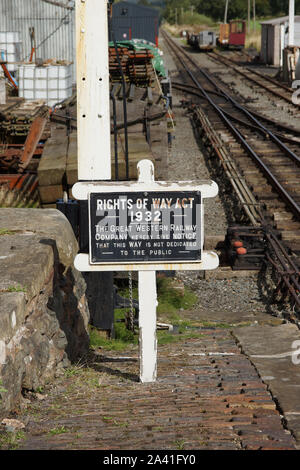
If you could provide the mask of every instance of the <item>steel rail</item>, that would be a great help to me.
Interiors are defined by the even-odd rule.
[[[205,98],[197,87],[187,85],[176,82],[172,82],[172,87],[179,90],[184,92],[190,94],[197,96],[202,99],[206,99]],[[267,134],[261,128],[247,122],[231,114],[223,109],[224,114],[230,119],[235,121],[241,125],[248,128],[261,133],[263,135]],[[273,132],[274,135],[280,139],[292,144],[300,145],[300,140],[293,139],[292,137],[286,136],[277,132]],[[217,93],[213,92],[212,93],[218,96],[222,95]]]
[[[280,140],[273,132],[268,129],[259,121],[245,108],[241,105],[229,95],[220,87],[216,83],[204,70],[199,68],[200,72],[204,75],[207,80],[217,88],[231,104],[243,113],[253,122],[264,131],[264,133],[268,135],[275,144],[278,145],[281,150],[292,160],[300,167],[300,157],[291,150],[282,142]],[[190,60],[197,68],[197,64],[191,59]]]
[[[297,129],[290,126],[288,126],[277,121],[271,119],[266,116],[263,115],[254,110],[247,107],[248,106],[242,106],[247,110],[251,113],[251,114],[259,119],[264,121],[269,124],[274,126],[286,132],[291,133],[295,136],[300,136],[300,129]],[[172,86],[173,84],[175,88],[180,86],[185,87],[191,90],[196,90],[199,92],[198,88],[195,86],[179,82],[173,81],[172,82]],[[221,96],[221,94],[215,91],[210,92],[217,96]]]
[[[225,99],[229,101],[233,106],[243,113],[253,122],[264,131],[264,133],[269,135],[273,142],[290,158],[296,162],[296,164],[300,166],[300,158],[292,151],[282,142],[280,140],[273,132],[268,129],[259,121],[252,115],[250,111],[249,111],[241,105],[228,94],[224,91],[222,87],[220,87],[210,75],[202,69],[199,66],[185,51],[181,51],[188,59],[194,66],[195,68],[199,70],[202,74],[208,81],[210,83],[223,95]]]
[[[300,208],[296,201],[291,196],[283,187],[267,166],[247,142],[240,132],[238,130],[225,115],[222,110],[211,98],[203,88],[200,83],[179,55],[178,50],[188,59],[193,63],[186,52],[178,45],[175,47],[174,43],[164,31],[163,34],[169,45],[187,73],[213,108],[230,130],[232,133],[241,144],[244,149],[248,154],[256,163],[271,184],[281,196],[286,203],[297,218],[300,219]]]
[[[299,269],[293,262],[291,258],[287,253],[281,242],[280,242],[271,229],[269,229],[265,235],[270,245],[274,251],[278,260],[282,267],[283,271],[280,271],[273,260],[267,252],[267,258],[269,262],[273,265],[281,277],[281,279],[285,284],[288,290],[292,296],[299,307],[300,307],[300,296],[299,298],[300,286],[298,280],[295,276],[299,276]],[[286,265],[289,264],[292,268],[294,272],[291,273]],[[275,293],[279,290],[280,286],[280,281],[275,291]]]
[[[283,83],[278,82],[278,81],[273,78],[249,67],[244,67],[247,70],[252,73],[267,81],[268,81],[276,86],[290,92],[292,94],[294,90],[288,86]],[[239,64],[239,62],[235,60],[231,57],[225,57],[218,53],[214,51],[215,55],[222,60],[222,59],[227,60],[230,62],[232,62],[236,65],[240,67],[243,67],[243,66]]]
[[[199,106],[195,111],[196,117],[205,133],[208,135],[213,148],[220,161],[226,175],[233,188],[237,194],[242,206],[242,208],[246,215],[254,226],[259,226],[261,223],[262,215],[260,209],[260,204],[255,199],[251,191],[244,178],[241,174],[236,164],[230,155],[227,149],[222,142],[218,134],[212,128],[208,119]]]
[[[275,96],[279,97],[279,98],[284,100],[290,104],[296,107],[300,107],[299,106],[298,104],[293,103],[292,99],[288,97],[280,92],[268,87],[268,86],[260,82],[254,78],[249,76],[249,74],[238,69],[237,66],[231,64],[229,59],[223,57],[215,53],[213,53],[208,53],[208,56],[212,58],[212,59],[216,61],[220,61],[226,65],[228,65],[232,67],[235,71],[244,77],[248,80],[254,83],[267,91]],[[247,67],[247,71],[252,72],[252,70],[248,68]],[[217,58],[213,57],[213,54],[214,54],[218,57]],[[268,77],[266,77],[266,80],[268,80]]]

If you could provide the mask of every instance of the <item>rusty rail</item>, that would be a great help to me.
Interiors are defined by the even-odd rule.
[[[248,80],[257,85],[277,97],[284,100],[290,104],[294,106],[299,108],[299,104],[293,103],[292,96],[293,90],[285,86],[278,83],[270,77],[263,75],[258,72],[254,71],[248,67],[244,70],[237,64],[232,59],[226,58],[220,54],[213,52],[207,55],[217,62],[221,62],[230,67],[236,72]],[[274,84],[278,87],[279,91],[269,87],[265,83],[260,81],[256,79],[250,75],[252,73],[261,78],[265,81],[269,81],[270,83]],[[284,94],[280,89],[285,90],[289,94]]]

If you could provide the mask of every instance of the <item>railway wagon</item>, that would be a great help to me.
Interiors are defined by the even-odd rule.
[[[216,45],[216,34],[212,31],[203,31],[198,34],[192,33],[188,33],[187,38],[187,42],[188,44],[196,49],[205,50],[212,50]]]
[[[187,35],[187,44],[193,47],[196,47],[197,35],[193,33],[188,32]]]
[[[197,45],[199,49],[204,50],[212,50],[216,45],[216,34],[212,31],[201,31],[197,36]]]
[[[246,33],[246,20],[233,20],[226,24],[221,24],[219,32],[218,45],[224,48],[243,49],[245,45]]]

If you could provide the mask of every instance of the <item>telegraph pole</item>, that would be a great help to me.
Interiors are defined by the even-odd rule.
[[[256,4],[255,0],[253,0],[253,30],[255,33],[256,29]]]
[[[225,10],[224,17],[224,24],[228,23],[227,22],[228,8],[229,0],[226,0]]]
[[[248,0],[248,33],[250,33],[250,23],[251,17],[250,19],[251,15],[250,13],[251,11],[251,0]]]

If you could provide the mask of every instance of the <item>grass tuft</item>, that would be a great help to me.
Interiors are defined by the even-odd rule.
[[[157,310],[158,317],[161,321],[170,323],[178,327],[177,335],[167,330],[159,331],[157,333],[158,344],[162,345],[192,338],[198,338],[204,336],[197,331],[188,331],[187,328],[191,323],[182,318],[181,311],[192,309],[197,301],[197,296],[189,289],[174,279],[170,278],[158,277],[157,282],[158,305]],[[138,343],[138,336],[137,331],[133,332],[126,329],[125,322],[117,320],[124,320],[126,309],[115,309],[115,339],[107,339],[102,333],[92,326],[90,326],[90,345],[92,349],[102,348],[107,350],[120,351],[136,346]],[[122,297],[129,298],[129,291],[127,287],[119,290],[119,293]],[[133,295],[134,299],[138,299],[138,290],[136,286],[133,289]]]
[[[51,435],[57,435],[66,433],[69,431],[63,426],[59,426],[56,428],[54,428],[50,430],[48,434]]]

